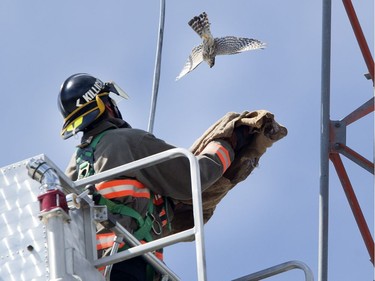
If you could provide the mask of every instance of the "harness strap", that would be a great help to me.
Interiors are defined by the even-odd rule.
[[[78,179],[81,179],[92,175],[96,173],[95,172],[93,165],[94,165],[94,153],[96,146],[102,138],[107,131],[102,132],[96,136],[94,138],[91,142],[88,147],[82,148],[78,148],[76,156],[76,160],[78,172]]]
[[[139,240],[152,241],[151,229],[155,231],[154,224],[156,222],[153,213],[153,203],[151,198],[148,204],[148,209],[145,219],[134,209],[122,204],[117,204],[110,200],[105,198],[99,194],[101,199],[96,204],[102,205],[106,205],[108,209],[111,213],[120,214],[125,216],[129,216],[137,221],[138,227],[137,231],[135,231],[134,236]],[[78,171],[78,178],[81,179],[95,174],[94,166],[94,152],[97,145],[107,131],[104,131],[99,134],[95,136],[88,146],[83,148],[79,148],[77,152],[77,159],[76,159]]]
[[[99,205],[107,205],[108,211],[114,214],[119,214],[130,217],[136,220],[138,225],[138,230],[132,234],[139,240],[144,240],[148,242],[153,240],[151,233],[152,229],[156,232],[156,228],[154,227],[155,219],[153,215],[153,204],[152,200],[149,200],[147,213],[144,219],[137,211],[132,208],[122,204],[118,204],[98,194],[101,198],[97,201]]]

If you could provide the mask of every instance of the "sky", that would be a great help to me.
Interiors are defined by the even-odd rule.
[[[228,1],[207,0],[203,1],[166,1],[166,9],[160,83],[153,134],[176,146],[187,148],[212,124],[227,113],[264,109],[274,113],[276,121],[288,128],[288,135],[269,148],[252,174],[228,193],[205,228],[206,258],[208,280],[231,280],[291,260],[303,261],[312,269],[316,281],[318,275],[321,82],[322,1],[297,1],[246,0]],[[73,73],[87,72],[105,81],[113,80],[129,94],[130,99],[120,103],[119,107],[125,119],[134,127],[147,130],[149,118],[158,31],[160,1],[72,1],[25,1],[3,0],[0,4],[0,64],[0,84],[7,85],[2,91],[0,168],[43,153],[64,170],[79,141],[79,136],[65,141],[59,136],[63,119],[57,108],[57,97],[61,83]],[[374,94],[371,82],[363,77],[367,69],[341,1],[332,1],[331,121],[339,120],[370,99]],[[373,280],[373,270],[367,251],[334,168],[330,163],[330,195],[328,280]],[[266,43],[268,48],[230,56],[217,57],[215,66],[211,69],[204,63],[180,80],[175,81],[192,48],[200,43],[200,39],[186,23],[205,10],[211,22],[211,32],[216,37],[231,35],[258,39]],[[342,157],[372,234],[374,236],[374,189],[373,175]],[[182,280],[196,280],[194,243],[181,243],[165,249],[165,261]],[[373,160],[374,117],[372,113],[347,128],[347,145],[368,159]],[[371,50],[374,56],[374,1],[352,1]],[[305,279],[301,270],[293,270],[269,279],[296,281]]]

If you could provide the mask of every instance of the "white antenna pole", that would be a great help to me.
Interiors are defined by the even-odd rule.
[[[157,54],[156,59],[154,73],[153,87],[152,91],[151,104],[150,114],[148,128],[148,132],[153,133],[153,131],[155,115],[157,99],[159,84],[160,77],[161,61],[162,48],[164,28],[165,10],[165,0],[161,0],[160,3],[160,11],[159,30],[157,50]]]

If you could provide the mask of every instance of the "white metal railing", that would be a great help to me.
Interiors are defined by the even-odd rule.
[[[259,271],[254,273],[237,279],[231,281],[255,281],[265,279],[284,272],[294,269],[300,269],[304,271],[306,281],[312,281],[314,280],[312,271],[311,270],[306,264],[299,261],[290,261]]]
[[[60,181],[46,180],[45,184],[54,188],[57,183],[63,183],[64,191],[73,192],[74,197],[78,197],[91,207],[82,209],[86,222],[83,226],[85,228],[86,258],[94,267],[110,266],[115,263],[141,255],[163,276],[162,280],[180,281],[179,277],[153,254],[155,250],[194,238],[196,245],[196,258],[198,281],[207,281],[206,271],[202,204],[199,162],[194,155],[186,149],[174,148],[91,176],[74,182],[67,178],[52,161],[47,160],[38,163],[46,163],[49,167],[40,164],[36,169],[43,170],[39,179],[34,175],[31,177],[41,182],[50,166],[57,174]],[[110,227],[119,238],[123,238],[127,244],[133,247],[121,252],[113,251],[112,255],[98,259],[96,254],[95,231],[91,222],[99,218],[104,207],[95,206],[93,201],[87,195],[86,186],[117,177],[125,172],[129,172],[154,165],[178,157],[188,157],[191,179],[194,223],[193,228],[143,244],[139,241],[121,225],[109,217],[108,219]],[[62,208],[58,207],[47,212],[41,212],[40,216],[44,216],[47,230],[60,233],[56,236],[52,235],[48,241],[48,246],[54,251],[49,254],[50,265],[56,265],[52,268],[63,270],[52,274],[56,280],[62,276],[67,280],[80,280],[79,277],[66,272],[66,267],[62,266],[67,258],[64,244],[60,240],[64,240],[62,226],[72,219]],[[294,269],[301,269],[305,274],[305,281],[314,281],[312,270],[307,265],[299,261],[290,261],[248,275],[232,281],[251,281],[260,280]],[[98,216],[87,215],[87,212],[92,213],[100,212]],[[56,255],[57,251],[62,255]],[[49,186],[45,186],[47,191]]]
[[[186,149],[180,148],[174,148],[169,150],[114,168],[74,182],[71,187],[77,190],[81,189],[90,184],[114,178],[126,172],[129,172],[154,165],[178,157],[185,157],[189,160],[191,175],[192,194],[194,223],[194,227],[190,229],[156,240],[149,242],[145,244],[141,244],[138,240],[119,224],[116,224],[117,229],[125,235],[124,239],[134,247],[128,249],[110,256],[101,258],[94,261],[94,266],[98,267],[111,264],[137,256],[142,255],[162,274],[167,275],[173,280],[179,280],[179,278],[154,256],[149,252],[180,242],[185,241],[190,238],[195,238],[196,248],[196,257],[198,281],[207,281],[205,255],[202,204],[199,164],[196,158],[191,152]]]

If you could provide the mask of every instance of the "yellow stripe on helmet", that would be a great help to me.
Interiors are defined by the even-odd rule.
[[[97,102],[97,106],[88,111],[85,112],[81,115],[69,123],[63,130],[61,134],[63,135],[67,132],[71,132],[75,133],[74,131],[83,123],[85,116],[86,116],[96,110],[100,110],[93,121],[95,120],[104,113],[105,109],[105,105],[100,96],[108,95],[108,92],[97,95],[96,94],[95,100],[89,102],[84,105],[85,106],[93,102]],[[80,110],[84,108],[83,107],[79,107],[81,108],[78,108],[69,115],[64,121],[67,122],[71,116],[72,116]]]
[[[103,92],[105,93],[101,93],[95,96],[95,100],[92,100],[88,102],[82,106],[77,108],[73,111],[64,119],[64,123],[68,121],[73,116],[78,112],[83,109],[87,106],[95,102],[97,102],[99,108],[99,103],[103,104],[103,101],[98,97],[104,96],[109,94],[109,92]],[[104,113],[104,110],[103,111]]]

